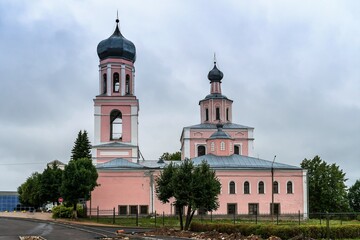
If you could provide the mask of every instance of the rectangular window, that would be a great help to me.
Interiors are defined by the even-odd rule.
[[[274,203],[274,213],[273,214],[275,215],[279,215],[280,213],[280,203]],[[270,203],[270,214],[272,214],[272,207],[272,203]]]
[[[248,206],[249,215],[257,215],[258,213],[258,203],[249,203]]]
[[[140,207],[140,214],[147,215],[148,213],[148,206],[147,205],[143,205],[141,206]]]
[[[232,214],[236,214],[237,210],[237,204],[235,203],[228,203],[227,206],[227,214],[231,215]]]
[[[205,121],[209,121],[209,112],[207,107],[205,110]]]
[[[125,205],[119,205],[118,207],[118,211],[119,215],[127,215],[127,206]]]
[[[130,206],[130,214],[134,215],[138,214],[138,206],[134,205],[132,206]]]
[[[216,120],[220,120],[220,108],[217,107],[216,110]]]

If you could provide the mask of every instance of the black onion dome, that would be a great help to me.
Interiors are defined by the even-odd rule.
[[[110,57],[115,58],[120,58],[128,60],[132,62],[135,62],[136,58],[136,49],[134,44],[130,41],[125,38],[120,32],[118,24],[119,20],[118,19],[116,20],[117,24],[116,28],[113,34],[108,38],[100,42],[97,47],[97,53],[101,61],[102,60],[103,60]]]
[[[208,73],[208,79],[212,82],[219,82],[221,81],[223,77],[223,73],[217,68],[216,63],[215,61],[213,69]]]

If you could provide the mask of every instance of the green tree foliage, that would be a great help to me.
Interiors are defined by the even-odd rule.
[[[178,151],[174,153],[172,153],[166,152],[161,155],[159,159],[160,160],[170,160],[174,161],[181,160],[181,153],[182,152]]]
[[[18,187],[19,199],[20,203],[27,206],[31,206],[35,208],[37,208],[42,205],[44,201],[40,193],[40,188],[42,175],[37,172],[35,172],[20,186]]]
[[[88,135],[86,130],[82,131],[79,131],[78,135],[74,143],[74,146],[71,152],[72,154],[71,158],[72,160],[76,160],[82,158],[87,158],[91,159],[91,144],[88,138]]]
[[[156,193],[159,200],[163,203],[168,203],[172,197],[176,200],[174,203],[178,211],[181,229],[188,229],[192,220],[195,211],[201,209],[207,211],[215,210],[219,207],[218,199],[218,195],[220,192],[221,185],[213,170],[211,170],[208,164],[204,162],[197,166],[194,166],[191,160],[186,159],[180,164],[169,163],[156,179]],[[187,208],[185,226],[184,228],[182,215],[185,208]]]
[[[74,216],[76,219],[76,210],[79,199],[89,200],[91,191],[97,186],[97,182],[98,175],[95,167],[92,163],[92,160],[88,158],[79,158],[81,159],[71,160],[65,168],[63,173],[61,190],[62,196],[66,202],[73,205],[74,212]]]
[[[59,169],[56,163],[55,163],[51,166],[47,166],[47,168],[43,171],[40,183],[40,194],[45,203],[46,202],[58,202],[59,197],[61,197],[60,189],[62,182],[62,178],[63,170]]]
[[[347,195],[345,182],[348,180],[345,177],[345,173],[335,164],[329,165],[318,156],[316,156],[312,159],[304,159],[301,164],[301,167],[308,170],[309,201],[309,208],[310,212],[340,212],[349,210],[349,205]]]
[[[360,180],[357,180],[349,189],[348,193],[349,203],[352,210],[356,212],[360,212]]]

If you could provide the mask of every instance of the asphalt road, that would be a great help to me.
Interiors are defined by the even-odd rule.
[[[6,239],[7,240],[18,240],[20,236],[41,236],[48,240],[61,240],[68,239],[77,240],[98,239],[104,237],[112,237],[116,236],[115,233],[119,228],[109,227],[102,227],[86,226],[70,224],[65,224],[50,222],[34,220],[23,219],[7,218],[0,218],[0,240]],[[127,228],[129,229],[124,229],[127,233],[143,231],[145,230]]]

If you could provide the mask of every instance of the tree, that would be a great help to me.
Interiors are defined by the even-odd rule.
[[[220,192],[221,185],[213,170],[211,170],[209,165],[205,162],[202,162],[199,166],[194,166],[191,160],[185,159],[180,165],[171,163],[164,168],[164,169],[156,179],[156,194],[159,200],[163,203],[168,203],[172,197],[176,200],[174,203],[179,215],[181,230],[188,229],[192,220],[195,211],[201,209],[207,211],[215,210],[219,207],[218,199],[218,195]],[[184,228],[182,215],[185,207],[187,207],[186,219]]]
[[[172,153],[166,152],[161,155],[159,159],[160,160],[171,160],[175,161],[177,160],[181,160],[181,153],[182,152],[178,151],[174,153]]]
[[[349,189],[348,193],[349,203],[352,210],[356,212],[360,212],[360,180],[357,180]]]
[[[31,206],[35,208],[37,208],[42,205],[44,201],[40,193],[40,189],[41,179],[42,177],[40,173],[36,172],[35,172],[20,186],[18,187],[19,199],[20,203],[27,206]]]
[[[71,160],[76,160],[82,158],[87,158],[91,159],[91,144],[88,138],[88,135],[86,130],[83,131],[83,132],[80,130],[76,139],[74,143],[74,146],[71,152],[72,152]]]
[[[40,194],[45,201],[53,202],[58,202],[58,200],[61,195],[60,190],[62,182],[62,178],[63,170],[59,169],[56,163],[53,163],[52,167],[49,166],[43,171],[40,183],[40,187],[39,188]]]
[[[335,164],[329,165],[318,156],[315,156],[312,160],[304,159],[301,164],[301,167],[308,170],[309,203],[309,208],[310,212],[340,212],[349,210],[349,205],[347,195],[345,182],[348,180],[345,177],[345,173]]]
[[[77,204],[79,201],[79,199],[84,199],[85,201],[90,199],[90,194],[94,189],[97,185],[97,181],[98,175],[95,167],[92,163],[92,160],[88,158],[81,158],[74,160],[70,160],[68,164],[65,167],[62,178],[61,192],[63,197],[65,201],[73,205],[74,214],[74,218],[77,218],[76,209],[77,211]]]

